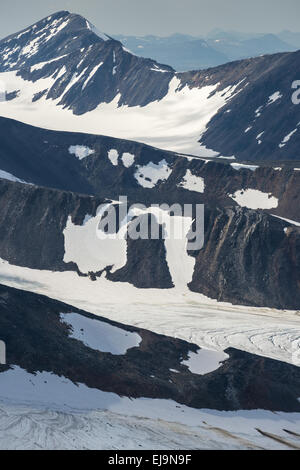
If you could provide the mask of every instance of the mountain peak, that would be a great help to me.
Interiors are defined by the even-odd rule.
[[[88,29],[93,32],[96,36],[105,41],[114,39],[112,38],[106,34],[102,32],[89,21],[85,19],[86,23]]]
[[[92,23],[80,15],[72,13],[66,10],[62,10],[46,17],[32,25],[21,31],[11,35],[0,41],[0,49],[1,53],[0,62],[0,71],[14,70],[30,66],[53,59],[58,56],[73,53],[87,48],[103,42],[113,40],[112,38],[98,30]]]
[[[25,81],[27,90],[29,81],[35,84],[31,102],[36,102],[42,98],[55,100],[59,99],[59,105],[73,109],[78,114],[92,110],[102,102],[110,102],[117,96],[122,95],[121,104],[145,105],[153,99],[161,99],[167,92],[169,83],[175,71],[169,66],[163,66],[150,59],[140,58],[131,53],[123,47],[122,43],[99,31],[91,22],[80,15],[64,11],[60,11],[45,18],[24,30],[0,41],[0,72],[14,72]],[[150,82],[150,86],[141,90],[139,98],[136,92],[136,84],[132,77],[137,75]],[[16,84],[13,96],[17,96],[23,84]],[[41,88],[36,84],[41,79]],[[79,96],[85,99],[78,100]]]

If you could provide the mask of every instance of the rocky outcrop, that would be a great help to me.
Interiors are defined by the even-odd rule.
[[[191,290],[202,293],[210,297],[216,298],[220,301],[257,306],[266,306],[284,309],[300,309],[300,228],[291,226],[287,229],[284,222],[257,211],[233,208],[223,210],[206,208],[205,217],[205,241],[203,249],[196,254],[196,263],[192,282],[190,284]]]
[[[131,226],[129,225],[128,229],[127,250],[127,261],[124,267],[113,273],[108,272],[107,278],[113,281],[124,282],[130,281],[136,288],[159,288],[161,289],[174,287],[171,277],[166,259],[166,249],[162,235],[162,226],[159,225],[160,236],[159,239],[151,239],[150,237],[146,240],[142,239],[134,240],[130,237]],[[158,225],[155,217],[150,215],[144,215],[138,218],[140,224],[146,223],[154,229]]]

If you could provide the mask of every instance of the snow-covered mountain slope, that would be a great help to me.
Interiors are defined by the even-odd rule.
[[[224,352],[201,349],[188,342],[152,333],[146,330],[110,321],[48,298],[0,285],[0,336],[6,343],[7,365],[0,365],[0,449],[207,449],[299,449],[298,437],[300,429],[300,407],[298,397],[300,393],[299,367],[233,349]]]
[[[173,216],[171,208],[165,210],[151,207],[149,203],[165,203],[164,192],[156,194],[149,188],[148,199],[141,199],[144,193],[132,192],[127,206],[125,201],[114,202],[97,196],[88,196],[2,180],[0,184],[0,220],[1,226],[0,257],[12,264],[40,270],[73,271],[92,279],[104,277],[116,283],[129,283],[138,288],[176,289],[183,293],[190,289],[216,299],[233,303],[285,309],[298,309],[300,304],[299,291],[299,229],[297,225],[257,210],[231,205],[205,204],[204,235],[204,247],[187,247],[187,234],[194,226],[193,215],[184,214]],[[110,234],[102,230],[108,208],[115,209],[120,220]],[[125,235],[135,229],[137,223],[157,231],[157,237],[137,238]],[[131,209],[132,203],[145,202],[144,208]],[[197,199],[198,193],[187,191],[191,195],[195,194],[193,203],[201,203],[201,199]],[[198,214],[197,224],[203,219]],[[201,225],[196,228],[201,236]],[[179,200],[168,200],[171,204]]]
[[[39,22],[25,30],[0,41],[0,80],[6,90],[6,101],[0,103],[0,115],[18,119],[24,122],[53,129],[103,134],[140,141],[166,149],[203,156],[234,156],[239,160],[299,160],[298,107],[291,102],[293,80],[298,80],[297,72],[300,52],[281,54],[245,60],[202,71],[176,74],[172,68],[131,54],[118,42],[96,31],[90,23],[79,15],[60,12]]]

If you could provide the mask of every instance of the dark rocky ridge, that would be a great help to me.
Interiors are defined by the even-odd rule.
[[[76,266],[71,263],[66,265],[63,261],[64,251],[64,239],[63,232],[70,214],[74,223],[81,225],[86,214],[95,215],[97,207],[104,201],[100,198],[95,198],[82,195],[15,183],[1,180],[0,186],[1,220],[0,224],[1,238],[1,256],[12,264],[30,267],[36,269],[64,270],[69,269],[76,270]]]
[[[292,83],[299,79],[298,72],[300,65],[300,52],[282,53],[241,60],[205,70],[186,72],[176,74],[172,68],[134,55],[125,49],[120,42],[109,37],[97,34],[91,24],[81,16],[64,12],[58,12],[18,34],[14,34],[0,41],[0,72],[15,70],[23,79],[35,82],[43,78],[54,77],[56,82],[48,89],[41,88],[40,93],[33,97],[34,102],[44,96],[48,99],[59,99],[58,103],[72,110],[74,114],[83,114],[94,109],[101,103],[109,103],[120,93],[119,105],[142,106],[164,98],[168,92],[170,80],[176,76],[181,82],[179,89],[185,86],[201,88],[210,85],[217,85],[217,91],[222,91],[229,86],[237,85],[236,92],[208,123],[207,130],[201,138],[202,143],[223,155],[235,155],[238,161],[293,161],[300,160],[299,149],[300,131],[296,132],[285,146],[279,147],[284,138],[298,127],[299,119],[298,106],[292,103]],[[267,105],[269,98],[276,92],[280,92],[281,98]],[[31,67],[42,62],[47,62],[43,67],[36,69]],[[262,143],[258,144],[257,136],[263,132]],[[261,107],[260,116],[256,117],[255,111]],[[9,99],[14,99],[14,93],[10,93]],[[86,80],[95,72],[91,80]],[[244,131],[252,125],[248,133]],[[165,73],[157,72],[161,68]]]
[[[90,387],[131,397],[142,397],[171,399],[183,404],[197,408],[207,408],[221,410],[256,409],[265,409],[275,411],[300,412],[300,405],[298,399],[300,392],[300,368],[289,364],[240,351],[231,348],[226,351],[229,357],[218,370],[202,376],[192,373],[180,361],[187,359],[189,351],[198,351],[197,346],[181,340],[155,334],[149,331],[119,324],[85,312],[46,297],[6,287],[0,285],[0,336],[7,346],[7,366],[0,366],[0,373],[6,371],[11,365],[16,365],[30,372],[47,371],[67,378],[76,383],[82,383]],[[80,341],[70,337],[69,327],[60,321],[60,314],[72,312],[110,324],[125,330],[138,333],[143,338],[139,346],[127,350],[126,354],[117,356],[92,349]],[[178,373],[169,370],[174,368]]]
[[[221,300],[225,300],[237,304],[261,306],[283,309],[300,309],[300,260],[299,256],[300,228],[264,213],[237,207],[224,208],[213,205],[205,205],[205,241],[203,250],[189,253],[197,259],[191,289]],[[37,269],[80,271],[75,263],[63,263],[64,251],[64,238],[63,233],[69,214],[74,224],[81,225],[86,214],[95,215],[97,207],[103,202],[102,198],[43,188],[0,180],[0,257],[14,264]],[[125,267],[113,273],[108,272],[107,277],[114,281],[129,282],[138,287],[152,287],[171,288],[172,284],[166,262],[164,244],[159,240],[129,240],[128,245],[128,254],[127,263]],[[141,202],[138,197],[128,203]]]
[[[284,223],[280,220],[270,217],[262,212],[240,208],[230,208],[223,210],[216,208],[211,210],[205,209],[205,243],[203,249],[197,254],[191,252],[192,257],[196,255],[196,262],[193,279],[189,286],[192,290],[223,301],[245,304],[257,306],[267,305],[282,308],[299,309],[300,303],[300,228],[291,226],[284,231]]]
[[[286,162],[280,164],[273,162],[265,163],[253,171],[248,168],[234,169],[228,161],[213,160],[207,163],[200,159],[190,160],[173,152],[169,152],[136,142],[108,137],[76,133],[51,131],[26,125],[20,122],[0,117],[0,169],[12,174],[16,177],[32,184],[81,193],[97,195],[103,198],[113,198],[118,199],[120,195],[127,195],[130,199],[148,203],[198,203],[213,204],[223,207],[229,207],[237,203],[227,195],[250,188],[273,194],[279,201],[279,206],[267,212],[286,218],[300,222],[300,171],[294,171],[294,164]],[[161,181],[152,189],[142,188],[134,176],[137,165],[147,165],[150,161],[157,164],[164,159],[173,170],[167,181]],[[203,194],[186,190],[177,186],[181,181],[188,169],[195,175],[204,178],[205,190]],[[108,158],[108,152],[112,149],[116,149],[120,157],[125,151],[135,156],[134,164],[127,169],[120,161],[117,166],[113,166]],[[70,146],[86,146],[95,152],[82,160],[69,153]],[[273,169],[279,167],[281,171]]]

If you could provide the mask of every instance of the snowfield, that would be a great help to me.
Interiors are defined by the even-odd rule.
[[[131,167],[133,164],[135,160],[135,156],[136,155],[127,152],[123,153],[121,158],[124,166],[127,168]]]
[[[153,102],[144,107],[138,107],[118,106],[120,98],[120,93],[108,104],[102,103],[94,110],[83,115],[74,115],[72,111],[59,105],[61,97],[55,100],[47,100],[44,96],[36,102],[31,101],[35,94],[52,87],[59,76],[63,76],[66,70],[61,64],[57,75],[54,74],[50,77],[33,82],[24,80],[13,71],[0,73],[0,82],[4,82],[7,93],[20,90],[17,97],[10,101],[1,102],[0,115],[6,117],[19,120],[25,123],[48,129],[95,134],[99,134],[138,141],[160,148],[204,157],[220,155],[211,149],[207,149],[198,142],[212,117],[235,95],[238,84],[212,94],[216,89],[218,85],[190,89],[187,85],[179,90],[181,82],[176,76],[170,81],[168,94],[161,100]],[[64,94],[83,77],[75,74]]]

